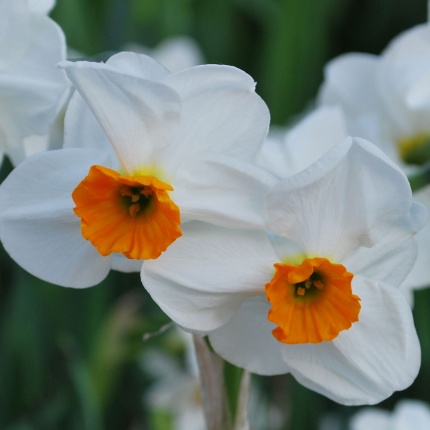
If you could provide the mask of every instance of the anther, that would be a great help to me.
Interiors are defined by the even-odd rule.
[[[126,196],[131,197],[133,196],[133,194],[129,187],[125,186],[124,186],[120,188],[120,193],[122,196]]]
[[[296,294],[300,296],[304,296],[306,291],[305,288],[301,287],[298,287],[296,291]]]
[[[146,186],[145,186],[141,189],[140,193],[146,197],[149,197],[153,192],[151,188]]]
[[[129,212],[132,217],[135,217],[140,210],[140,204],[134,203],[136,204],[132,204],[129,208]]]

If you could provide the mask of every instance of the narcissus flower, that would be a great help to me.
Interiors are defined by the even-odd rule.
[[[0,156],[8,155],[14,164],[20,163],[27,155],[47,147],[55,137],[55,122],[69,94],[70,85],[64,72],[56,67],[57,63],[65,59],[66,46],[62,30],[45,14],[53,5],[53,1],[0,0],[0,87]]]
[[[407,174],[412,174],[430,160],[430,25],[424,24],[408,30],[397,36],[379,56],[361,53],[349,53],[336,58],[327,65],[325,71],[325,79],[320,91],[319,102],[323,105],[335,105],[341,108],[344,117],[340,126],[345,129],[347,134],[362,137],[370,140],[380,147]],[[405,287],[412,288],[425,287],[429,285],[430,223],[416,236],[420,248],[419,257],[413,270],[405,281]],[[414,194],[414,198],[429,207],[430,197],[430,188],[427,187]]]
[[[140,270],[142,260],[157,258],[181,235],[181,224],[196,219],[230,227],[242,225],[255,226],[262,222],[258,210],[263,190],[272,182],[272,176],[256,169],[250,164],[267,133],[269,118],[267,107],[254,90],[255,84],[251,77],[238,69],[226,66],[199,66],[172,75],[162,66],[144,55],[121,53],[113,57],[105,64],[82,62],[62,64],[78,92],[71,101],[66,119],[65,149],[35,155],[13,171],[0,188],[0,234],[4,247],[17,262],[30,272],[50,282],[65,286],[84,287],[102,281],[111,267],[125,271]]]
[[[428,59],[430,54],[430,27],[425,23],[408,30],[396,37],[379,56],[361,53],[349,53],[336,58],[327,65],[325,71],[325,80],[320,91],[320,103],[341,106],[345,113],[349,133],[367,138],[382,148],[387,155],[408,171],[413,170],[414,166],[421,165],[430,160],[430,127],[428,119],[430,114],[430,63]]]
[[[417,252],[413,236],[425,221],[426,211],[421,205],[413,203],[409,184],[403,173],[372,144],[366,141],[349,139],[335,146],[321,158],[306,169],[280,182],[267,194],[265,208],[268,231],[225,229],[194,221],[183,228],[184,236],[157,260],[146,262],[142,270],[142,282],[153,298],[170,317],[187,330],[207,334],[214,349],[227,360],[252,372],[269,375],[291,372],[302,384],[344,404],[375,403],[410,385],[416,376],[420,365],[420,349],[409,305],[397,288],[412,267]]]
[[[409,399],[405,399],[398,402],[392,412],[377,407],[369,408],[364,408],[354,415],[350,423],[349,430],[366,430],[370,429],[375,430],[427,430],[430,426],[430,409],[429,405],[421,401]]]

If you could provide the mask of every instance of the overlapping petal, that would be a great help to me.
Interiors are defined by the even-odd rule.
[[[194,221],[183,225],[183,237],[171,245],[168,251],[156,260],[147,260],[142,269],[142,283],[163,310],[180,325],[189,329],[207,331],[220,327],[230,319],[246,297],[257,294],[264,295],[264,284],[270,280],[273,270],[272,265],[276,258],[275,254],[263,231],[253,230],[236,231],[213,226],[209,224]]]
[[[218,329],[211,332],[209,336],[211,344],[216,351],[228,361],[240,367],[246,368],[253,373],[267,375],[273,375],[287,373],[290,371],[288,364],[283,358],[279,343],[272,335],[271,331],[276,327],[267,320],[267,314],[270,308],[269,304],[265,301],[264,296],[260,296],[246,299],[233,317],[224,325]]]
[[[333,341],[315,345],[289,345],[282,348],[284,360],[289,364],[292,373],[300,383],[340,403],[352,405],[357,404],[372,404],[377,403],[391,395],[394,391],[404,389],[410,385],[416,377],[421,360],[419,343],[409,306],[401,292],[387,285],[375,283],[363,278],[356,277],[354,281],[354,289],[361,299],[362,307],[359,323],[354,324],[350,330],[343,332]]]
[[[412,203],[412,194],[407,179],[395,165],[377,148],[369,142],[359,139],[350,139],[337,145],[323,157],[307,169],[283,181],[272,189],[267,198],[266,209],[268,225],[278,235],[286,236],[300,244],[303,250],[311,255],[329,256],[337,261],[341,261],[361,246],[371,247],[389,233],[394,241],[397,233],[404,235],[415,231],[422,226],[423,218],[420,214],[417,219],[410,220],[408,216]],[[392,228],[400,221],[402,228]],[[359,185],[350,178],[360,179]]]
[[[175,182],[182,184],[175,191],[173,195],[176,202],[181,208],[181,218],[183,223],[194,219],[208,222],[225,227],[235,228],[256,227],[262,227],[264,223],[263,210],[264,197],[268,191],[276,182],[275,177],[254,165],[242,161],[228,155],[216,154],[208,154],[197,161],[195,157],[190,157],[189,161],[185,162],[182,169],[176,175]]]
[[[169,76],[162,81],[176,90],[183,100],[182,121],[177,140],[181,142],[182,153],[197,153],[216,152],[231,155],[248,161],[254,158],[258,152],[261,144],[268,132],[270,114],[264,102],[255,92],[255,82],[249,75],[239,69],[230,66],[210,65],[204,65],[191,68]]]
[[[280,130],[270,133],[263,146],[258,158],[258,164],[266,168],[275,174],[280,178],[285,178],[298,172],[304,169],[320,158],[323,155],[335,144],[343,140],[347,137],[345,118],[340,108],[336,106],[327,106],[323,105],[311,112],[292,128],[285,132]]]
[[[180,119],[181,102],[176,92],[168,87],[158,82],[150,81],[119,73],[106,65],[97,63],[81,62],[77,63],[65,63],[67,74],[97,118],[113,146],[122,166],[129,175],[143,170],[149,173],[163,158],[163,152],[168,148]]]

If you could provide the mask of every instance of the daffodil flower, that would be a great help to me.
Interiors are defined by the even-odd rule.
[[[337,104],[344,110],[349,132],[369,139],[379,146],[398,164],[408,172],[413,171],[416,167],[430,160],[430,127],[428,119],[430,114],[430,61],[428,60],[430,52],[430,25],[423,24],[403,32],[392,41],[380,56],[361,53],[349,53],[335,59],[326,66],[325,79],[320,91],[320,104]]]
[[[66,46],[62,30],[45,14],[53,4],[52,0],[40,2],[21,0],[0,0],[0,155],[8,155],[14,164],[18,164],[28,155],[41,149],[46,149],[52,136],[53,140],[56,119],[68,97],[70,86],[64,72],[56,67],[57,63],[65,59]]]
[[[427,430],[430,426],[430,409],[429,405],[419,400],[407,399],[403,399],[397,403],[392,413],[384,409],[375,407],[362,409],[354,415],[350,423],[349,430],[368,430],[366,429],[383,430],[393,429],[400,430],[409,430],[413,428],[415,430]]]
[[[423,24],[408,30],[397,36],[379,56],[361,53],[351,53],[343,55],[333,60],[326,66],[324,82],[320,90],[319,101],[322,105],[336,105],[342,109],[343,119],[337,124],[350,135],[359,136],[370,140],[380,147],[407,174],[414,173],[422,165],[430,161],[430,26]],[[407,288],[421,288],[429,285],[430,222],[417,237],[420,251],[416,264],[403,285]],[[430,197],[430,188],[427,187],[413,194],[414,198],[429,207]]]
[[[272,176],[250,165],[267,133],[269,119],[268,108],[254,90],[255,84],[250,76],[238,69],[226,66],[198,66],[173,75],[147,56],[130,53],[119,53],[104,64],[81,62],[62,64],[78,93],[71,101],[66,117],[65,148],[32,156],[12,172],[0,188],[0,234],[4,247],[15,260],[31,273],[58,285],[84,287],[100,282],[111,268],[127,271],[139,271],[143,260],[157,258],[182,235],[182,224],[197,219],[229,227],[261,225],[262,218],[259,206],[264,191],[273,181]]]
[[[227,229],[194,221],[184,227],[183,238],[171,246],[168,252],[156,260],[146,262],[142,271],[142,282],[153,298],[172,319],[187,330],[208,335],[213,348],[228,361],[257,374],[272,375],[290,372],[302,384],[338,402],[346,404],[369,404],[379,402],[393,393],[410,385],[417,375],[420,363],[420,348],[409,305],[397,288],[413,265],[417,253],[413,236],[426,220],[426,212],[423,206],[412,202],[411,191],[406,177],[375,145],[363,140],[351,138],[336,145],[321,158],[306,169],[278,183],[266,195],[265,212],[268,231]]]

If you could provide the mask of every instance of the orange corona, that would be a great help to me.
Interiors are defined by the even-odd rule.
[[[92,166],[87,177],[73,190],[72,197],[76,206],[74,210],[75,214],[81,218],[82,235],[94,245],[102,256],[106,256],[113,252],[122,254],[131,259],[155,259],[174,241],[182,235],[180,227],[180,212],[178,207],[171,199],[168,192],[174,189],[168,184],[163,182],[152,176],[122,176],[114,170],[100,166]]]
[[[334,339],[343,330],[349,329],[354,322],[358,321],[358,316],[361,308],[359,297],[353,295],[351,286],[353,274],[348,272],[343,265],[331,263],[328,259],[322,258],[305,259],[299,266],[278,263],[274,265],[276,272],[270,283],[265,286],[267,299],[272,304],[268,314],[268,320],[279,326],[271,332],[278,341],[289,344],[318,343]]]

